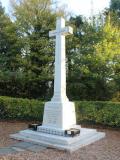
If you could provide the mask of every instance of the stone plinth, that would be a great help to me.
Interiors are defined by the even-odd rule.
[[[59,130],[65,130],[70,128],[74,125],[76,125],[76,124],[75,107],[73,102],[66,101],[62,102],[55,102],[51,101],[46,103],[45,104],[43,120],[43,126],[46,127],[55,128]]]
[[[76,150],[82,147],[92,143],[96,141],[101,139],[101,138],[105,137],[105,133],[101,132],[97,132],[95,129],[91,129],[81,128],[79,126],[75,126],[75,127],[80,129],[80,135],[75,137],[68,137],[62,136],[51,134],[44,133],[35,131],[29,130],[20,131],[19,133],[12,135],[11,134],[11,138],[18,139],[16,140],[21,140],[34,143],[34,144],[38,144],[49,147],[53,148],[57,148],[57,149],[69,151],[71,152]]]

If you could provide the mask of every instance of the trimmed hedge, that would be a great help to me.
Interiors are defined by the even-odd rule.
[[[44,106],[44,102],[42,102],[37,100],[33,100],[18,98],[4,97],[0,97],[0,118],[1,120],[5,119],[14,120],[28,120],[32,121],[33,120],[37,120],[42,121],[43,115]]]
[[[77,119],[78,123],[82,123],[84,122],[94,124],[100,124],[109,126],[120,127],[120,102],[100,101],[79,101],[75,103],[76,105]]]
[[[112,102],[106,101],[108,102],[96,101],[77,101],[76,103],[75,101],[77,120],[78,123],[83,123],[83,122],[87,123],[96,124],[100,124],[117,127],[120,127],[120,102]],[[0,118],[1,120],[5,119],[12,120],[22,120],[39,121],[41,122],[43,118],[44,102],[42,102],[38,100],[33,100],[18,98],[4,97],[0,97]]]

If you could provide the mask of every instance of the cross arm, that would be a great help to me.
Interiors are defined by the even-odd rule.
[[[69,26],[64,28],[63,28],[61,33],[64,35],[68,35],[73,34],[73,28]]]
[[[66,36],[67,35],[73,34],[73,28],[68,26],[69,27],[65,27],[60,30],[56,31],[58,30],[49,31],[49,37],[54,37],[58,34],[61,34]]]
[[[54,31],[49,31],[49,37],[55,37],[56,35],[56,30],[52,30]]]

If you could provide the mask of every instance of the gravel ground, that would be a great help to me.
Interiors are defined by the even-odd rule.
[[[19,153],[8,155],[0,156],[0,160],[120,160],[120,130],[104,129],[99,129],[99,131],[103,131],[106,132],[106,137],[103,139],[92,144],[87,146],[80,149],[75,152],[71,153],[66,153],[68,152],[61,151],[54,149],[46,149],[37,153],[29,152],[27,151]],[[0,148],[9,146],[18,142],[9,138],[9,134],[14,133],[20,130],[27,128],[28,123],[24,122],[0,122]]]

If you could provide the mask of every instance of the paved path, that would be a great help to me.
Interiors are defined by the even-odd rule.
[[[31,143],[25,142],[21,142],[17,143],[8,147],[6,147],[0,148],[0,155],[10,154],[20,152],[28,151],[35,152],[39,152],[45,149],[46,149],[46,147],[38,145],[35,145]]]

